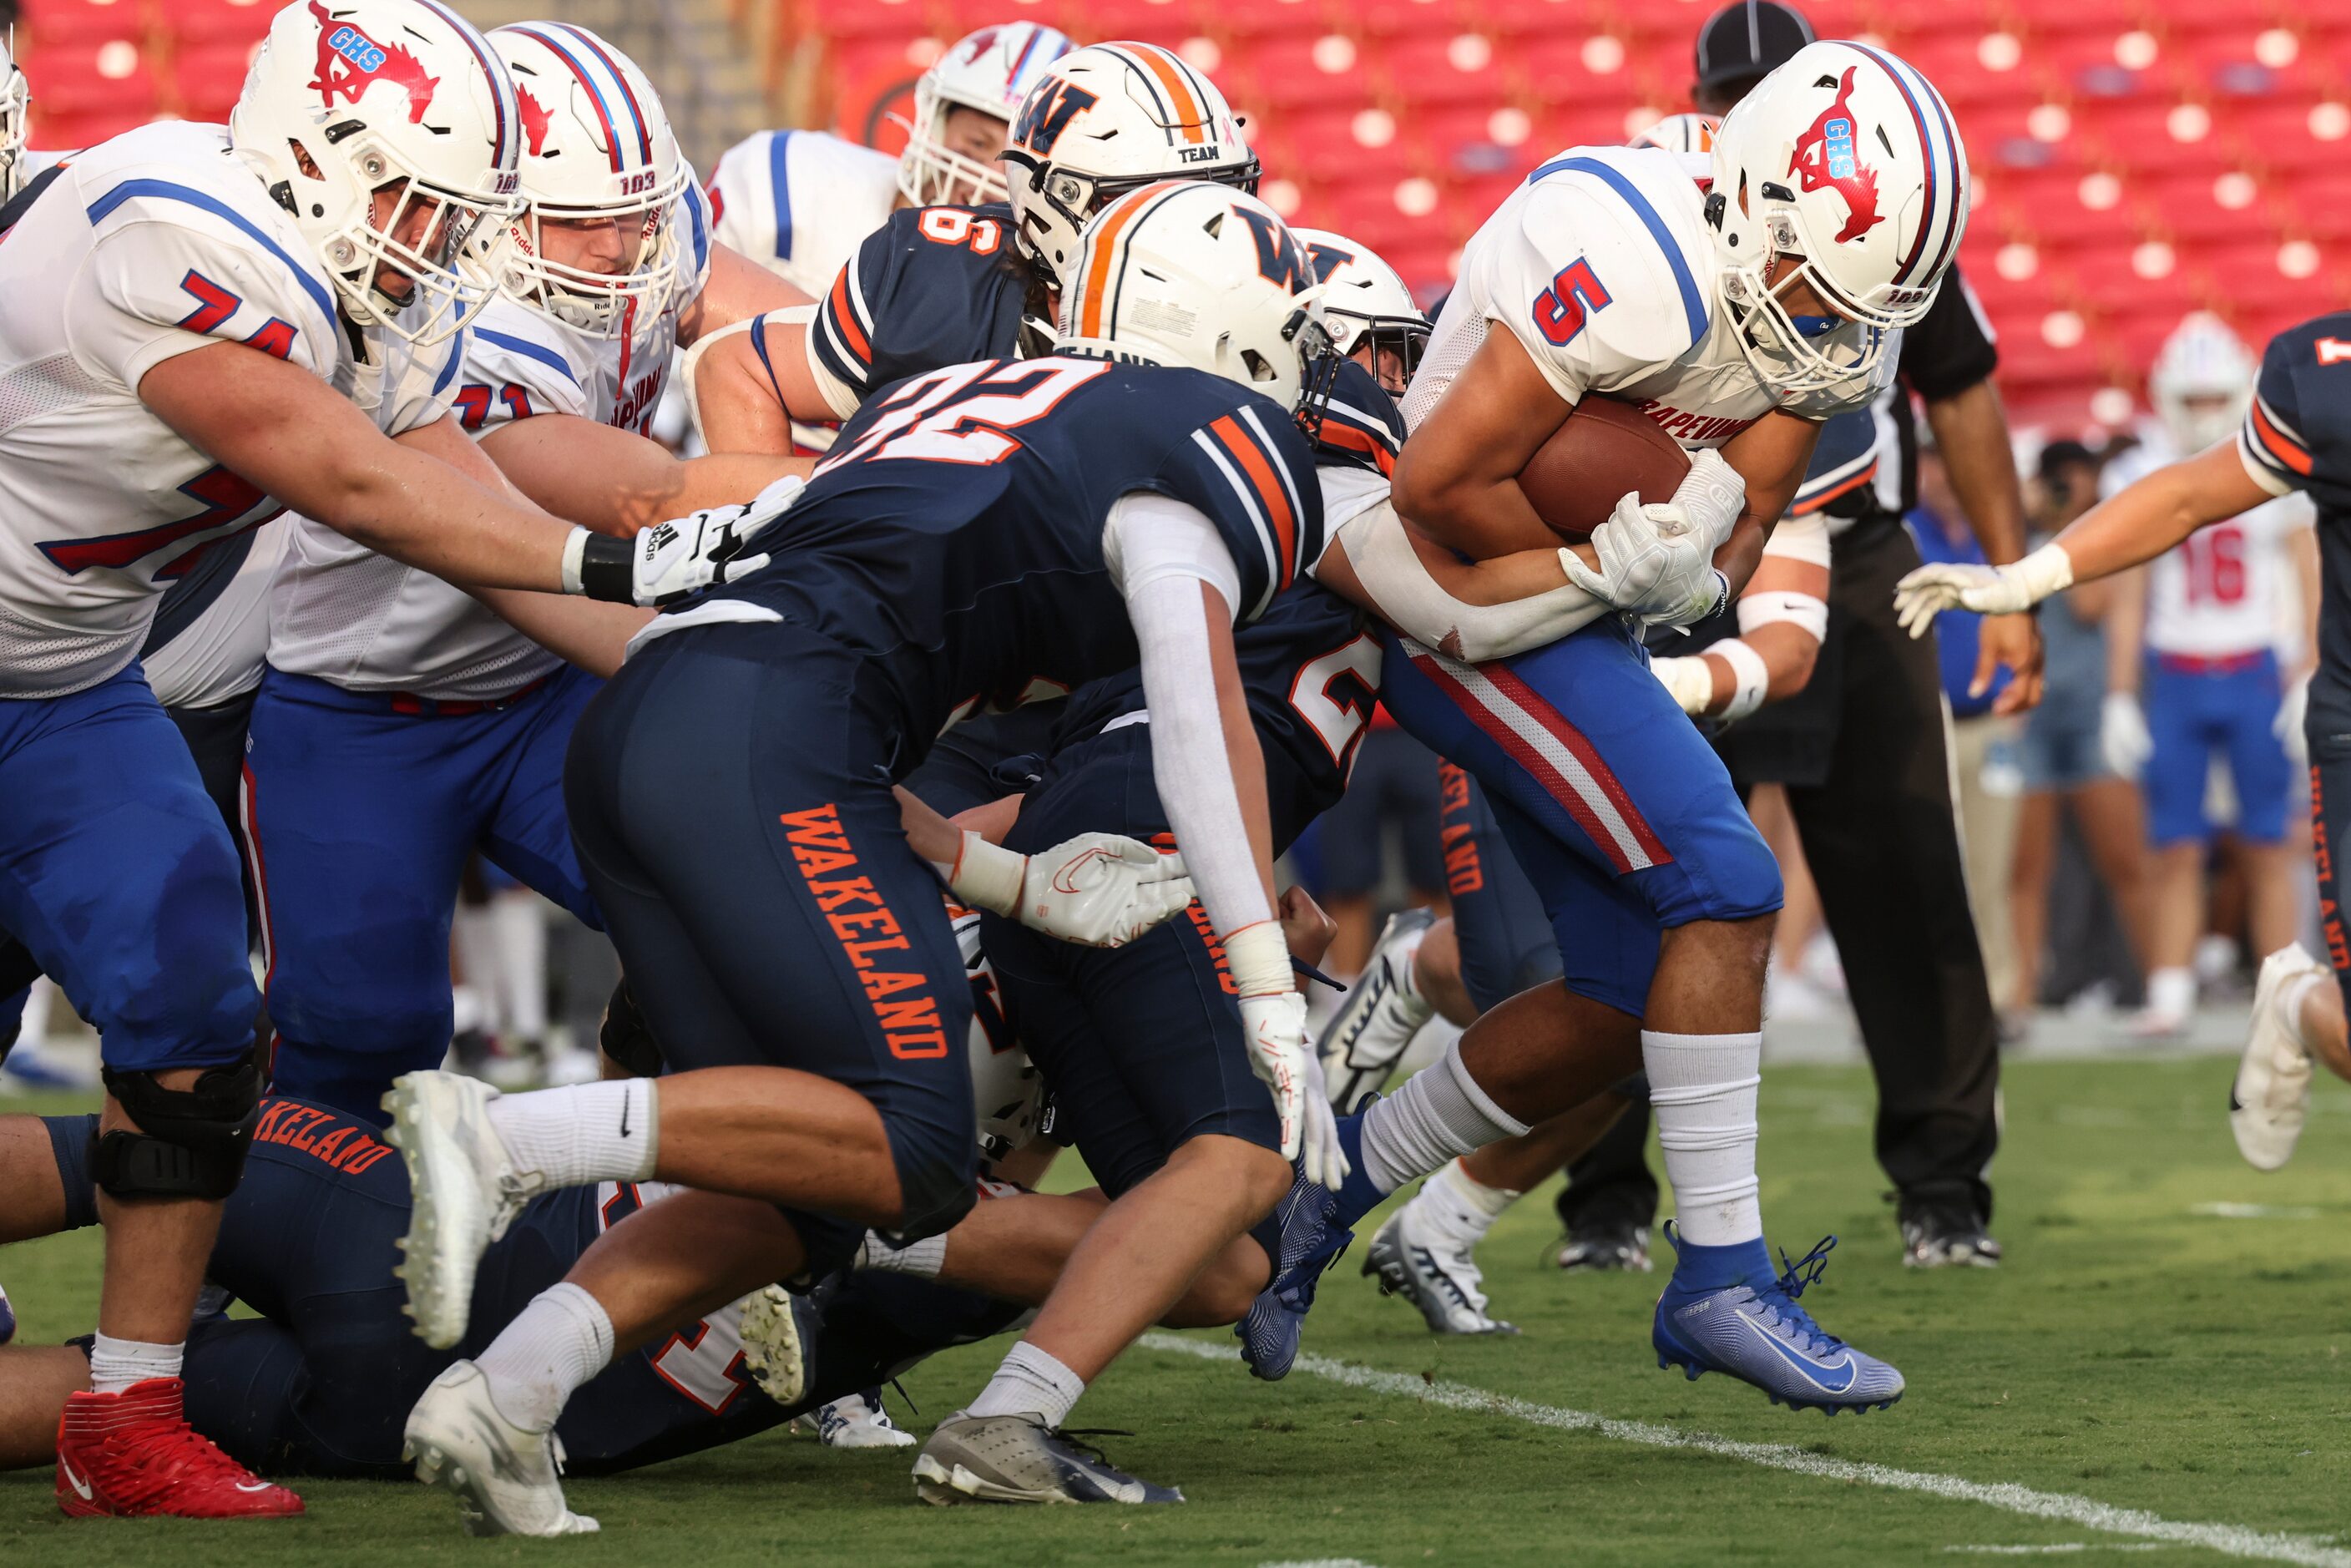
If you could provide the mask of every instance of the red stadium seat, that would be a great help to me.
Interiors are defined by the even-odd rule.
[[[1080,44],[1119,39],[1132,39],[1172,46],[1207,30],[1195,0],[1088,0],[1079,10],[1064,15],[1065,28]]]
[[[1499,53],[1490,38],[1477,33],[1458,33],[1448,37],[1424,37],[1395,41],[1382,50],[1374,76],[1397,100],[1416,112],[1426,107],[1498,103],[1504,95]]]
[[[141,40],[145,32],[145,21],[135,0],[50,0],[35,5],[20,23],[17,47],[91,48],[112,39]]]
[[[181,49],[173,64],[173,78],[183,112],[191,119],[225,121],[239,95],[256,43],[234,43]]]
[[[1501,172],[1521,172],[1550,149],[1537,141],[1533,125],[1522,112],[1511,108],[1494,109],[1482,107],[1434,110],[1406,118],[1403,127],[1428,171],[1465,178]],[[1498,140],[1497,131],[1518,134],[1515,141]]]
[[[1474,4],[1465,6],[1455,0],[1357,0],[1347,8],[1346,24],[1364,36],[1374,37],[1447,37],[1472,26],[1483,26],[1482,7]]]
[[[1994,30],[1999,21],[1991,0],[1879,0],[1869,8],[1869,20],[1900,41],[1937,33],[1979,35]],[[1813,20],[1817,36],[1827,38],[1846,36],[1859,29],[1860,16],[1849,15],[1839,28],[1833,30],[1819,8],[1804,6],[1805,14]]]
[[[1476,8],[1478,25],[1499,37],[1547,41],[1580,38],[1593,31],[1609,9],[1601,0],[1480,0]]]
[[[1329,34],[1311,37],[1268,39],[1229,49],[1217,77],[1228,94],[1236,92],[1268,112],[1359,107],[1369,103],[1373,91],[1357,45],[1342,36]]]
[[[1964,122],[1970,106],[1995,101],[2037,101],[2043,89],[2021,57],[2008,68],[1996,70],[1984,63],[1982,39],[1973,36],[1948,37],[1930,36],[1920,38],[1906,49],[1904,56],[1942,92]]]
[[[2338,165],[2351,155],[2351,105],[2322,101],[2260,104],[2235,110],[2223,118],[2222,140],[2229,152],[2252,165],[2288,172]],[[2317,134],[2323,130],[2335,132],[2331,138]]]
[[[933,0],[933,23],[950,42],[986,27],[1023,21],[1058,26],[1063,18],[1063,7],[1055,0]]]
[[[1621,41],[1607,39],[1604,34],[1528,40],[1523,47],[1510,52],[1505,65],[1536,102],[1564,109],[1606,103],[1629,107],[1644,96],[1641,82],[1624,66]]]
[[[1331,30],[1336,18],[1321,0],[1214,0],[1206,12],[1215,29],[1236,38],[1309,38]]]
[[[158,84],[149,65],[134,46],[118,38],[90,48],[48,49],[24,63],[24,69],[35,87],[35,114],[39,120],[113,115],[152,116],[158,104]]]
[[[143,110],[116,110],[82,114],[62,114],[46,111],[37,107],[31,139],[32,144],[38,149],[64,152],[81,150],[151,122],[152,114]]]
[[[921,0],[806,0],[810,31],[829,39],[914,37],[931,30]]]
[[[1287,116],[1279,122],[1278,135],[1271,140],[1279,153],[1279,163],[1268,156],[1268,171],[1322,186],[1353,182],[1391,185],[1410,172],[1407,144],[1386,111],[1373,110],[1326,110]],[[1387,134],[1384,141],[1374,136],[1367,145],[1363,132],[1378,130],[1383,121]],[[1358,125],[1359,118],[1379,117],[1369,125]]]
[[[264,0],[172,0],[159,8],[162,23],[183,47],[256,43],[266,33],[277,6]]]
[[[2233,171],[2228,177],[2190,175],[2150,181],[2139,188],[2134,214],[2142,228],[2184,244],[2224,241],[2263,231],[2272,226],[2269,211],[2257,183]],[[2239,204],[2224,204],[2223,195]],[[2302,205],[2300,191],[2296,192],[2297,205]]]

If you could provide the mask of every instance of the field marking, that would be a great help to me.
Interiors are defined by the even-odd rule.
[[[1353,1558],[1274,1562],[1261,1564],[1258,1568],[1376,1568],[1376,1565]]]
[[[2263,1218],[2302,1220],[2319,1218],[2320,1210],[2314,1207],[2300,1206],[2284,1206],[2236,1202],[2207,1202],[2193,1205],[2189,1212],[2195,1216],[2237,1219],[2257,1219]]]
[[[2179,1543],[2165,1542],[2063,1542],[2037,1545],[1955,1544],[1941,1548],[1946,1553],[1965,1553],[2008,1556],[2072,1554],[2088,1552],[2145,1552],[2173,1549]]]
[[[1457,1410],[1499,1415],[1531,1425],[1595,1435],[1649,1448],[1680,1449],[1822,1479],[1914,1492],[1984,1505],[2027,1517],[2065,1521],[2104,1532],[2214,1551],[2229,1556],[2295,1564],[2302,1568],[2351,1568],[2351,1553],[2323,1539],[2224,1524],[2179,1521],[2075,1495],[2040,1491],[2012,1483],[1991,1483],[1832,1458],[1782,1445],[1745,1442],[1709,1434],[1543,1405],[1448,1381],[1371,1369],[1312,1354],[1301,1354],[1293,1371],[1354,1389],[1423,1401]],[[1144,1348],[1222,1363],[1238,1361],[1238,1348],[1154,1331],[1138,1341]]]

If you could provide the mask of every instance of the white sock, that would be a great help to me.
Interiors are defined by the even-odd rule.
[[[2197,995],[2197,983],[2193,970],[2184,967],[2166,967],[2155,970],[2148,977],[2146,993],[2147,1011],[2161,1017],[2183,1017],[2192,1011]]]
[[[1677,1229],[1690,1241],[1700,1246],[1732,1245],[1760,1239],[1762,1233],[1755,1163],[1761,1034],[1681,1035],[1643,1030],[1641,1040],[1652,1107],[1668,1181],[1675,1191]]]
[[[1407,1081],[1395,1094],[1373,1104],[1363,1117],[1361,1145],[1366,1179],[1380,1192],[1393,1192],[1404,1183],[1434,1171],[1447,1161],[1499,1140],[1526,1133],[1527,1125],[1509,1116],[1476,1083],[1461,1060],[1458,1040],[1448,1045],[1443,1058]]]
[[[1474,1247],[1482,1239],[1498,1217],[1523,1195],[1516,1190],[1486,1186],[1469,1175],[1461,1160],[1456,1159],[1439,1169],[1426,1182],[1415,1200],[1415,1208],[1426,1228],[1466,1249]]]
[[[655,1080],[637,1078],[568,1086],[495,1098],[486,1108],[490,1121],[522,1171],[559,1188],[605,1181],[643,1181],[654,1176],[659,1142]]]
[[[99,1394],[118,1394],[141,1382],[181,1376],[185,1343],[162,1344],[117,1339],[99,1332],[89,1357],[93,1391]]]
[[[479,1356],[476,1363],[486,1377],[491,1398],[502,1415],[528,1431],[543,1432],[551,1429],[573,1391],[611,1364],[615,1336],[609,1316],[594,1297],[579,1285],[562,1281],[536,1296]]]
[[[2332,975],[2325,974],[2305,974],[2286,986],[2278,995],[2275,1004],[2280,1016],[2280,1023],[2290,1038],[2307,1054],[2311,1049],[2303,1023],[2304,1006],[2314,988],[2333,982]]]
[[[964,1414],[975,1416],[1033,1414],[1041,1417],[1047,1427],[1060,1427],[1086,1387],[1084,1381],[1053,1355],[1023,1340],[1013,1346],[987,1386]]]
[[[869,1230],[852,1265],[853,1269],[901,1273],[935,1281],[943,1267],[947,1238],[946,1232],[902,1246],[894,1246],[877,1232]]]

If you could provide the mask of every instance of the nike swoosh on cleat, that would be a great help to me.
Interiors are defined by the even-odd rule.
[[[1733,1314],[1739,1322],[1823,1392],[1840,1395],[1850,1390],[1857,1378],[1858,1368],[1848,1351],[1836,1366],[1823,1366],[1804,1358],[1742,1314]],[[1843,1384],[1830,1384],[1823,1375],[1842,1370],[1845,1375]]]
[[[76,1473],[68,1461],[60,1458],[59,1466],[73,1490],[85,1501],[94,1500],[93,1490],[90,1485]]]
[[[255,1483],[235,1483],[234,1488],[236,1491],[246,1493],[260,1493],[271,1490],[272,1482],[259,1481]]]

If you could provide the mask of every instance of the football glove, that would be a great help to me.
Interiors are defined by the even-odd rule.
[[[1179,854],[1161,852],[1139,841],[1112,833],[1084,832],[1032,857],[1004,850],[966,829],[958,855],[946,880],[949,892],[967,906],[990,911],[1065,941],[1088,946],[1116,947],[1136,939],[1191,904],[1195,891]]]
[[[2155,746],[2137,695],[2126,691],[2109,691],[2104,698],[2100,717],[2099,740],[2102,758],[2112,771],[2125,779],[2136,779],[2153,751]]]
[[[1899,623],[1914,639],[1925,636],[1937,612],[1954,608],[1989,615],[2025,612],[2044,599],[2073,585],[2073,562],[2062,546],[2053,542],[2004,567],[1956,563],[1932,563],[1908,572],[1896,585],[1896,601]]]
[[[1650,623],[1686,627],[1713,612],[1727,597],[1727,580],[1712,568],[1707,537],[1671,505],[1643,506],[1635,493],[1627,493],[1591,537],[1602,566],[1596,574],[1572,551],[1561,551],[1562,565],[1571,581],[1589,593]]]
[[[748,576],[767,565],[768,555],[749,551],[750,541],[792,506],[804,485],[796,475],[771,485],[747,504],[709,508],[648,527],[630,540],[616,539],[577,528],[569,538],[562,564],[563,591],[601,600],[653,607],[668,605],[706,589]]]
[[[1224,940],[1228,971],[1241,990],[1238,1001],[1251,1069],[1270,1092],[1279,1118],[1284,1158],[1300,1162],[1306,1178],[1335,1191],[1351,1167],[1338,1142],[1335,1121],[1316,1049],[1307,1030],[1305,998],[1294,988],[1287,944],[1278,922],[1267,920],[1242,928]]]

